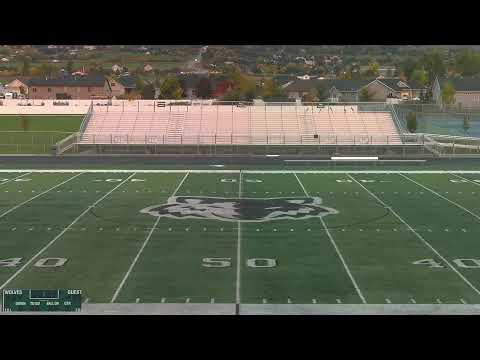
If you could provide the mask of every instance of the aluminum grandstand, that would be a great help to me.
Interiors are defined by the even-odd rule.
[[[323,154],[327,155],[356,153],[405,157],[412,155],[439,155],[453,143],[444,140],[438,141],[434,135],[408,134],[398,119],[395,108],[389,103],[312,103],[308,104],[286,103],[248,103],[155,101],[151,103],[133,106],[91,103],[85,116],[79,132],[59,142],[54,150],[57,155],[66,152],[101,153],[208,154],[266,154],[270,153],[293,154]],[[468,147],[477,150],[478,145],[467,143]]]

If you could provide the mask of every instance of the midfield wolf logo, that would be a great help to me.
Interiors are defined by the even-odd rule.
[[[151,206],[140,211],[157,217],[211,219],[226,221],[261,222],[284,219],[305,219],[315,217],[321,217],[332,214],[339,213],[334,209],[322,206],[321,198],[317,197],[289,198],[225,198],[185,196],[175,196],[168,199],[167,204]]]

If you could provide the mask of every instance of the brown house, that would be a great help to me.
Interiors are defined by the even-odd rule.
[[[28,82],[28,93],[30,99],[92,99],[111,98],[111,93],[112,91],[109,83],[105,77],[99,76],[85,75],[87,76],[62,76],[54,78],[37,77],[31,78]]]
[[[28,94],[28,88],[27,84],[28,80],[26,78],[20,77],[16,77],[7,82],[4,86],[5,86],[5,92],[9,92],[13,93],[17,96],[21,94],[26,95]]]

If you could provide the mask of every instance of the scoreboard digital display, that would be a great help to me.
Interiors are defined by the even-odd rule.
[[[77,312],[81,310],[82,298],[82,291],[78,289],[41,290],[35,289],[9,289],[3,291],[2,302],[2,310],[5,312],[50,312],[54,311],[71,312]]]

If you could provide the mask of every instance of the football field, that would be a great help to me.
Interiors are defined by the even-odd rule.
[[[161,170],[0,170],[0,289],[82,289],[84,301],[89,304],[230,304],[238,309],[247,304],[311,304],[480,304],[480,171],[351,171]]]

